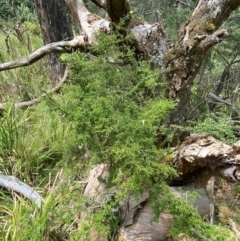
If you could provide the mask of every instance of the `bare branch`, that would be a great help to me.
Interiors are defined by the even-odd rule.
[[[183,5],[192,9],[194,8],[194,7],[180,0],[172,0],[175,1],[177,3],[179,3]]]
[[[210,103],[215,103],[229,105],[231,106],[232,104],[229,102],[224,100],[218,96],[211,92],[209,92],[207,98],[207,102]]]
[[[69,52],[69,48],[86,48],[86,43],[83,35],[81,35],[69,41],[62,41],[48,44],[38,49],[26,57],[13,61],[0,64],[0,71],[12,69],[24,66],[28,66],[36,62],[40,59],[49,54],[52,52],[61,52],[61,53],[65,52]]]
[[[232,110],[231,117],[235,111],[238,115],[239,118],[240,116],[240,112],[236,106],[237,98],[239,95],[240,88],[240,84],[238,84],[233,92],[233,94],[231,100],[232,106],[231,104]]]
[[[216,52],[216,53],[220,55],[220,57],[224,60],[222,61],[226,63],[223,64],[228,65],[229,64],[229,60],[228,62],[227,58],[225,58],[225,56],[221,53],[222,52],[217,49],[218,48],[213,48]]]
[[[197,6],[195,8],[194,13],[193,11],[192,16],[198,11],[202,3],[203,5],[204,1],[205,0],[199,0]]]
[[[29,199],[33,202],[40,208],[44,200],[33,188],[22,182],[17,178],[14,176],[6,176],[2,174],[0,174],[0,186],[1,186],[8,189],[13,190],[13,191],[18,193]]]
[[[224,29],[219,29],[221,30],[218,30],[212,34],[207,36],[202,41],[199,46],[199,48],[203,50],[203,51],[207,51],[204,49],[208,49],[213,46],[222,41],[229,35],[228,30]],[[199,36],[197,37],[195,37],[195,39],[199,38]]]
[[[57,93],[61,88],[63,84],[67,81],[68,73],[68,68],[66,68],[63,78],[59,81],[57,85],[53,88],[40,96],[39,97],[32,100],[23,102],[15,103],[14,106],[18,108],[23,108],[31,106],[36,104],[40,102],[43,98],[52,93]],[[4,110],[4,108],[9,104],[5,103],[0,103],[0,110]]]

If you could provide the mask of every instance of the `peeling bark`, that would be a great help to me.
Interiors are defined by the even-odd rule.
[[[196,137],[192,142],[191,136],[179,149],[175,158],[174,166],[180,174],[180,179],[190,182],[194,183],[196,187],[204,187],[207,185],[207,181],[213,176],[218,176],[222,178],[231,182],[240,182],[240,141],[236,142],[232,146],[228,145],[217,139],[212,136],[207,136],[205,137],[194,134]]]

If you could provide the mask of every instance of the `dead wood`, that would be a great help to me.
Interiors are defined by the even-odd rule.
[[[217,176],[221,177],[226,180],[232,182],[240,182],[240,141],[236,142],[232,146],[228,145],[212,136],[199,136],[198,134],[198,138],[190,141],[191,137],[180,147],[175,158],[174,166],[180,174],[180,178],[187,181],[194,183],[196,187],[205,187],[207,183],[211,176]]]
[[[45,93],[36,98],[29,101],[14,103],[13,105],[17,108],[24,108],[32,106],[38,103],[45,97],[50,94],[59,92],[62,86],[67,80],[68,76],[68,72],[69,72],[68,68],[66,68],[65,71],[63,78],[60,80],[56,86]],[[9,103],[0,103],[0,111],[4,110]]]
[[[83,35],[81,35],[69,41],[62,41],[48,44],[34,51],[34,52],[27,56],[14,61],[4,63],[0,64],[0,71],[8,70],[20,67],[27,66],[31,65],[47,55],[53,52],[61,52],[61,53],[70,51],[70,48],[81,48],[85,49],[86,48],[86,44]]]
[[[29,199],[33,202],[40,208],[44,201],[44,199],[31,187],[24,183],[14,176],[6,176],[2,174],[0,174],[0,186],[1,186],[9,190],[11,190],[20,194]]]
[[[240,140],[231,146],[226,144],[212,136],[201,136],[193,133],[179,148],[172,160],[173,166],[179,171],[179,177],[176,181],[180,179],[185,181],[189,184],[179,187],[169,187],[172,192],[178,197],[184,198],[188,202],[188,192],[195,190],[200,195],[193,204],[201,215],[213,221],[213,203],[214,199],[212,191],[213,189],[213,182],[207,182],[214,179],[210,177],[216,176],[221,177],[228,181],[235,182],[240,182]],[[146,191],[140,198],[136,199],[130,195],[128,199],[121,202],[117,208],[119,212],[119,232],[118,241],[129,241],[140,240],[138,241],[150,240],[157,241],[166,239],[168,233],[171,229],[173,222],[173,216],[166,212],[162,213],[159,217],[157,221],[153,222],[153,213],[148,203],[149,194]],[[108,165],[102,164],[94,167],[90,173],[87,180],[87,184],[85,188],[84,195],[91,199],[96,203],[95,208],[102,207],[106,202],[110,200],[112,194],[108,193],[103,184],[99,179],[106,179],[108,176]],[[208,190],[207,195],[205,190],[206,186]],[[95,232],[95,237],[99,237]],[[84,213],[81,217],[85,217]]]

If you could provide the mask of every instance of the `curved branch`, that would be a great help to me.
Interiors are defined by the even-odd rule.
[[[43,94],[37,98],[33,99],[29,101],[22,102],[16,103],[14,103],[14,106],[18,108],[23,108],[31,106],[36,104],[40,102],[43,98],[52,93],[57,93],[61,88],[63,84],[67,81],[68,73],[69,71],[67,67],[62,78],[55,87]],[[4,110],[4,108],[9,104],[7,103],[0,103],[0,111]]]
[[[240,1],[232,0],[214,0],[216,1],[208,0],[209,1],[203,0],[199,1],[188,21],[185,25],[182,25],[179,31],[179,39],[175,46],[171,49],[166,57],[166,69],[170,69],[167,73],[167,78],[169,81],[169,91],[168,96],[173,97],[180,97],[185,96],[184,91],[193,85],[193,80],[198,72],[205,55],[208,49],[222,41],[228,34],[228,30],[219,30],[219,28],[222,24],[230,15],[230,14],[240,6]],[[182,104],[186,107],[186,102]]]
[[[179,3],[189,8],[193,9],[194,7],[190,5],[189,4],[184,2],[180,0],[172,0],[175,1],[177,3]]]
[[[2,174],[0,174],[0,186],[1,186],[8,189],[13,190],[13,191],[18,193],[29,199],[33,202],[40,208],[44,200],[33,188],[22,182],[17,178],[14,176],[6,176]]]
[[[69,52],[69,48],[81,48],[85,49],[87,44],[86,43],[83,35],[81,35],[69,41],[62,41],[48,44],[36,50],[32,53],[26,57],[21,58],[17,60],[0,64],[0,71],[12,69],[24,66],[28,66],[36,62],[47,55],[53,52],[61,52],[61,53],[65,52]]]

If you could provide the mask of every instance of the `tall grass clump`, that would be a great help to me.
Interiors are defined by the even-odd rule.
[[[5,71],[0,72],[0,102],[15,102],[26,101],[34,98],[39,96],[43,92],[47,89],[50,84],[49,74],[49,70],[47,58],[44,58],[33,65],[21,68]],[[19,59],[28,55],[35,50],[43,45],[42,36],[41,38],[40,32],[35,29],[40,28],[37,23],[31,22],[20,23],[20,25],[15,27],[14,23],[2,23],[3,27],[6,30],[0,31],[0,37],[1,47],[0,60],[2,63]]]
[[[67,151],[72,141],[74,144],[74,134],[70,123],[63,122],[60,116],[50,111],[43,103],[33,110],[34,109],[28,109],[24,111],[16,109],[11,106],[5,110],[3,116],[0,120],[0,170],[4,173],[24,178],[26,180],[35,180],[39,177],[44,177],[48,173],[52,171],[53,167],[61,162],[68,151]]]

